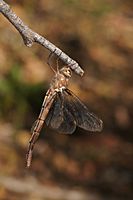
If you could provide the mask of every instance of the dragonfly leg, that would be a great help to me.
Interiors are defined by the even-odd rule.
[[[56,50],[56,49],[50,53],[48,57],[47,62],[48,66],[50,66],[50,67],[53,71],[55,74],[56,72],[50,63],[50,61],[53,55]]]

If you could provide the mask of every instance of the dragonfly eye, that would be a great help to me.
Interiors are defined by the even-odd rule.
[[[65,67],[61,69],[60,72],[66,76],[66,77],[70,78],[72,74],[72,73],[69,67]]]
[[[73,76],[72,75],[72,73],[69,67],[66,72],[66,75],[69,77]]]

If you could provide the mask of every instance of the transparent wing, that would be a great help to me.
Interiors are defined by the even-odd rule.
[[[64,98],[64,92],[57,92],[57,94],[53,103],[52,107],[50,109],[45,121],[47,125],[61,133],[71,134],[75,131],[76,127],[76,121],[75,121],[73,116],[67,107],[64,105],[68,104],[64,102],[67,100]]]
[[[45,120],[45,121],[47,125],[48,126],[49,126],[54,129],[57,129],[60,125],[63,120],[62,105],[61,99],[59,97],[58,93],[57,93],[54,99],[54,101]]]
[[[79,100],[77,96],[72,93],[69,89],[65,89],[67,90],[64,90],[64,96],[65,102],[64,100],[64,105],[69,113],[71,113],[71,114],[75,120],[77,125],[78,126],[86,130],[93,131],[100,131],[102,130],[102,126],[103,122],[97,116],[92,113],[90,113],[87,107]]]

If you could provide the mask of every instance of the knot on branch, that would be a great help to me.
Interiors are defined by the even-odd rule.
[[[25,30],[24,29],[21,33],[22,37],[24,42],[27,47],[31,47],[32,46],[34,41],[36,41],[34,39],[34,35],[32,31],[29,29]]]

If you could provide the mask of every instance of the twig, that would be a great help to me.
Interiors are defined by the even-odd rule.
[[[32,30],[26,25],[24,23],[11,9],[9,5],[2,0],[0,0],[0,12],[12,23],[14,27],[18,30],[22,37],[26,46],[29,47],[31,47],[32,46],[34,42],[36,42],[43,46],[55,54],[60,57],[61,60],[69,66],[73,70],[78,74],[82,76],[84,72],[77,62],[72,59],[67,55],[63,52],[57,47],[45,38]]]

